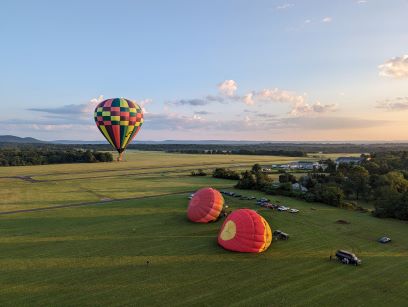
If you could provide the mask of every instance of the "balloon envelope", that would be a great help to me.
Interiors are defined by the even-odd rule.
[[[187,215],[189,219],[194,222],[202,223],[206,223],[214,221],[218,218],[220,214],[224,204],[224,200],[220,192],[215,189],[209,188],[203,188],[196,192],[192,198],[189,203]]]
[[[108,99],[103,101],[96,106],[94,114],[94,118],[97,126],[100,131],[113,147],[121,154],[139,131],[143,123],[143,112],[139,105],[132,101],[124,98],[116,98],[112,99]]]
[[[228,250],[240,252],[248,252],[257,253],[265,251],[270,246],[272,238],[272,233],[269,225],[265,219],[253,210],[247,209],[240,209],[234,211],[227,217],[222,226],[218,236],[218,243],[224,248]]]

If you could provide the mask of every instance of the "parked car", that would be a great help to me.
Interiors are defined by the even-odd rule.
[[[297,213],[300,211],[297,209],[293,208],[288,211],[291,213]]]
[[[356,265],[356,266],[361,264],[362,262],[356,255],[350,252],[343,250],[339,250],[336,252],[336,256],[337,260],[344,264],[351,264]]]
[[[286,233],[280,230],[275,230],[273,233],[273,237],[274,237],[279,240],[288,240],[289,238],[289,234]]]
[[[391,239],[388,237],[383,237],[379,239],[378,240],[379,243],[383,243],[383,244],[391,242]]]
[[[276,209],[279,211],[286,211],[290,208],[288,208],[284,206],[281,206]]]
[[[193,193],[189,195],[188,199],[190,199],[190,200],[194,197],[194,193]]]

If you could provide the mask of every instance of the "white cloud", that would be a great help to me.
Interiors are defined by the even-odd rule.
[[[300,116],[314,114],[321,114],[335,111],[337,109],[337,105],[333,104],[329,104],[323,105],[319,102],[314,103],[310,104],[306,102],[306,95],[299,95],[293,92],[288,91],[276,88],[272,89],[265,89],[261,91],[256,92],[256,91],[251,92],[242,97],[242,101],[247,105],[254,105],[258,102],[285,103],[292,104],[292,108],[289,112],[290,115],[296,116]]]
[[[376,107],[382,109],[384,109],[388,111],[401,111],[408,110],[408,97],[398,97],[394,99],[388,99],[384,101],[378,103]]]
[[[104,96],[102,95],[98,96],[100,97],[94,98],[93,98],[82,108],[81,113],[83,115],[87,116],[88,114],[92,114],[92,116],[95,109],[95,108],[98,104],[104,100]]]
[[[153,100],[148,98],[149,99],[144,99],[138,102],[137,102],[141,108],[143,113],[145,114],[149,113],[148,112],[146,108],[146,104],[147,105],[153,102]]]
[[[65,105],[57,107],[45,108],[31,108],[27,110],[51,114],[56,117],[70,117],[74,116],[75,117],[79,115],[80,117],[85,118],[93,115],[94,110],[98,103],[104,100],[103,94],[98,97],[90,100],[86,103]]]
[[[308,24],[312,22],[310,19],[307,19],[303,22],[306,24]]]
[[[149,99],[145,99],[138,101],[140,102],[136,102],[142,107],[143,107],[153,102],[153,100],[148,98]]]
[[[365,4],[369,1],[365,0],[359,0],[355,2],[358,4]]]
[[[294,4],[288,3],[284,3],[284,4],[276,6],[277,11],[278,10],[282,10],[287,9],[294,7]]]
[[[331,112],[333,112],[337,110],[337,105],[335,104],[329,104],[323,105],[319,102],[317,102],[313,104],[309,104],[304,102],[301,102],[296,104],[290,112],[291,115],[298,116],[312,114],[321,114]]]
[[[248,105],[253,105],[255,104],[254,97],[253,99],[254,94],[253,93],[249,93],[242,97],[244,103]]]
[[[218,85],[219,92],[223,95],[230,97],[233,97],[237,89],[237,83],[233,80],[226,80],[224,81]]]
[[[254,132],[261,131],[267,131],[295,129],[328,130],[344,130],[356,128],[366,128],[383,126],[391,122],[382,120],[374,120],[361,118],[339,117],[332,116],[324,117],[316,116],[275,118],[272,116],[261,116],[265,118],[257,118],[253,120],[247,114],[244,118],[219,120],[196,118],[189,116],[172,113],[164,114],[151,114],[144,119],[150,130],[183,131],[190,131],[197,132],[205,130],[206,131],[240,131],[243,129]]]
[[[288,113],[292,115],[298,116],[312,114],[321,114],[333,111],[336,109],[336,105],[332,104],[323,105],[319,102],[312,104],[306,103],[306,94],[300,95],[294,92],[289,91],[276,88],[259,90],[259,91],[254,90],[249,92],[242,96],[240,95],[236,95],[236,91],[238,87],[237,83],[233,80],[226,80],[218,85],[218,89],[223,96],[216,96],[208,95],[204,98],[186,99],[182,99],[165,103],[168,105],[193,106],[202,106],[217,102],[221,103],[236,102],[241,102],[249,106],[255,105],[261,103],[286,103],[291,104],[291,109]]]
[[[198,106],[202,106],[206,105],[210,103],[210,101],[205,99],[181,99],[179,100],[172,101],[170,102],[166,102],[166,104],[175,105],[185,105]]]
[[[327,16],[329,17],[324,17],[322,20],[323,23],[328,23],[332,22],[332,17],[331,17]]]
[[[387,77],[397,79],[401,79],[408,78],[408,54],[406,54],[399,57],[395,57],[388,60],[385,63],[378,66],[379,70],[379,75],[383,77]]]
[[[245,104],[249,105],[253,105],[257,102],[273,102],[294,103],[299,103],[304,102],[305,98],[304,96],[295,94],[295,93],[289,91],[283,90],[276,88],[272,89],[264,89],[260,91],[253,91],[245,95],[242,99]]]

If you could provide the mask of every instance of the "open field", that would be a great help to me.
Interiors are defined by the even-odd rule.
[[[343,306],[406,306],[408,301],[408,223],[389,219],[377,219],[366,213],[359,213],[282,197],[271,198],[301,210],[297,215],[257,208],[252,202],[226,197],[227,204],[233,209],[243,207],[258,209],[274,229],[284,230],[291,235],[290,241],[274,241],[268,250],[261,254],[241,254],[228,252],[217,246],[215,237],[222,222],[204,225],[193,224],[186,219],[187,193],[205,185],[229,188],[236,182],[207,177],[201,178],[187,176],[192,163],[213,163],[219,165],[231,165],[289,159],[284,157],[171,155],[151,152],[144,160],[139,152],[128,155],[130,162],[118,164],[119,172],[114,169],[116,164],[61,165],[5,168],[0,170],[3,177],[35,175],[32,179],[49,181],[31,182],[20,179],[2,178],[0,211],[44,207],[66,203],[97,202],[104,198],[119,199],[114,202],[101,202],[97,204],[4,215],[0,215],[0,306],[34,305],[38,306],[153,305],[194,305]],[[337,248],[350,249],[363,259],[363,265],[358,267],[342,265],[328,259]],[[386,234],[394,240],[388,246],[377,243],[375,239]],[[109,177],[78,179],[82,176],[95,176],[92,172]],[[259,192],[241,191],[246,195],[262,196]],[[138,157],[146,169],[137,171]],[[340,218],[351,223],[346,225],[335,224]],[[153,197],[136,199],[119,200],[125,198],[149,196]],[[174,195],[154,196],[168,193]]]
[[[119,163],[115,162],[109,163],[75,164],[11,167],[0,168],[0,189],[2,196],[0,200],[0,212],[14,210],[44,207],[59,204],[90,202],[100,201],[106,199],[120,199],[186,191],[186,187],[193,190],[214,181],[210,178],[200,178],[187,176],[191,171],[200,168],[211,171],[216,167],[228,167],[238,169],[248,169],[256,162],[268,164],[296,161],[296,158],[291,157],[224,155],[200,155],[170,154],[159,152],[148,152],[128,151],[125,156],[126,162]],[[221,187],[232,182],[218,180],[213,187]]]

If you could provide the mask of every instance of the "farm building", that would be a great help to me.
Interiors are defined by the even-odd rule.
[[[364,160],[364,158],[360,157],[340,157],[336,159],[335,162],[337,166],[340,164],[361,164]]]
[[[300,169],[311,170],[319,168],[320,164],[321,163],[309,161],[298,161],[297,164],[297,168]]]

